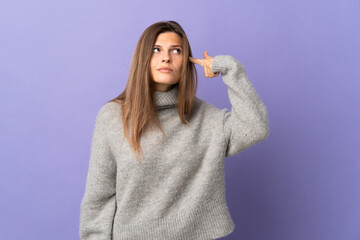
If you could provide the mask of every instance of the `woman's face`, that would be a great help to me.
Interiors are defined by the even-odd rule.
[[[178,83],[180,79],[183,56],[182,45],[180,36],[176,33],[172,32],[165,32],[160,34],[159,34],[155,43],[152,50],[153,50],[151,59],[150,64],[152,81],[156,82],[155,83],[156,91],[167,91],[171,89],[173,84]],[[163,70],[160,68],[171,68],[168,70]]]

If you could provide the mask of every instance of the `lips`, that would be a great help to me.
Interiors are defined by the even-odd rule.
[[[158,71],[163,72],[172,72],[173,70],[172,69],[167,67],[162,67],[164,68],[159,68]]]

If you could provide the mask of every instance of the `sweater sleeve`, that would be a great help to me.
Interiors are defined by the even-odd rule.
[[[248,78],[243,65],[233,57],[229,55],[218,55],[214,57],[212,65],[212,72],[221,72],[222,78],[228,89],[228,95],[232,108],[230,113],[227,108],[224,110],[223,121],[223,128],[225,139],[227,142],[226,156],[232,156],[267,138],[269,134],[269,125],[266,107],[258,95]]]
[[[116,163],[112,154],[108,140],[107,131],[107,123],[109,120],[109,115],[106,104],[99,111],[96,118],[95,125],[92,138],[89,165],[87,176],[85,191],[81,204],[80,215],[80,223],[79,232],[81,240],[108,240],[112,239],[112,229],[113,219],[116,208],[116,187]]]

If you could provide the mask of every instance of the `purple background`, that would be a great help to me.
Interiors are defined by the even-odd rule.
[[[266,140],[226,160],[226,195],[231,215],[236,225],[234,232],[223,239],[280,240],[360,240],[360,200],[359,81],[360,1],[277,1],[109,1],[0,1],[0,147],[0,239],[50,239],[55,240],[78,239],[79,215],[81,199],[84,193],[90,150],[90,144],[97,111],[108,100],[118,95],[124,88],[127,80],[131,57],[141,33],[152,23],[162,20],[174,20],[180,23],[187,34],[195,57],[202,58],[206,49],[211,57],[218,55],[232,55],[244,65],[250,80],[268,109],[271,135]],[[198,66],[199,78],[198,97],[221,108],[231,108],[226,87],[221,78],[205,78],[202,68]]]

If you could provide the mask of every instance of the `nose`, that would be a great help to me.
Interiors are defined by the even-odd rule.
[[[162,62],[167,62],[167,63],[171,62],[171,61],[170,57],[168,53],[165,53],[162,57]]]

